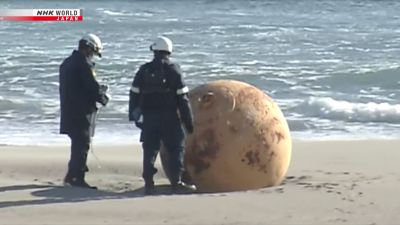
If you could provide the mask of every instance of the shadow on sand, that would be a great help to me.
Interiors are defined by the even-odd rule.
[[[70,203],[103,200],[116,199],[139,198],[145,197],[143,187],[135,190],[117,193],[115,192],[100,190],[96,190],[66,186],[46,185],[39,185],[30,184],[26,185],[19,185],[0,187],[0,194],[4,194],[4,192],[15,191],[28,191],[35,199],[28,199],[12,201],[4,201],[0,200],[0,209],[3,208],[23,206],[42,205],[61,203]],[[172,193],[169,185],[160,185],[156,187],[156,193],[151,196],[172,195]],[[182,191],[183,192],[173,193],[179,195],[186,194],[193,194],[192,192]]]

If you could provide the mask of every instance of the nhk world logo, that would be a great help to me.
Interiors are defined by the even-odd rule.
[[[82,9],[8,9],[4,10],[0,9],[0,20],[7,21],[73,21],[71,22],[78,21],[83,21]]]

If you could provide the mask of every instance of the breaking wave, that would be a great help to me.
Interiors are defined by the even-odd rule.
[[[321,98],[315,97],[311,97],[305,101],[298,107],[301,112],[302,113],[307,116],[317,117],[332,120],[337,120],[350,122],[377,123],[381,123],[400,124],[400,104],[390,104],[386,102],[380,103],[372,102],[364,103],[352,102],[340,100],[336,100],[332,98],[328,97]]]

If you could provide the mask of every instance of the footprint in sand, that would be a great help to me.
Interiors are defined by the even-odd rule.
[[[353,212],[339,208],[335,208],[335,210],[341,213],[347,214],[351,214]]]
[[[352,173],[348,172],[324,172],[325,175],[349,175]]]
[[[311,178],[311,176],[302,176],[298,177],[294,176],[287,176],[283,183],[285,184],[288,183],[295,183],[301,181],[306,180]]]
[[[334,222],[335,223],[342,222],[343,223],[349,221],[347,219],[341,218],[337,218],[333,219],[330,219],[329,222]]]

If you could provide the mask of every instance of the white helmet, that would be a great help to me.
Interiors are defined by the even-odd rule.
[[[172,41],[168,38],[163,36],[160,36],[155,40],[153,44],[150,45],[150,50],[153,51],[165,51],[171,53],[172,53],[173,47]]]
[[[97,35],[91,33],[84,36],[83,36],[81,40],[85,40],[86,41],[86,45],[90,46],[94,51],[96,55],[97,54],[100,58],[102,56],[101,54],[103,47],[102,43],[100,39]]]

